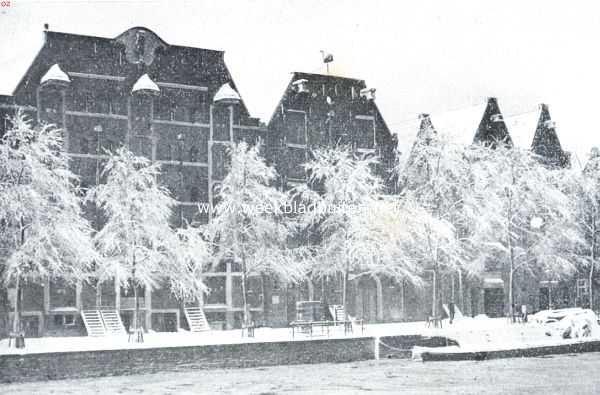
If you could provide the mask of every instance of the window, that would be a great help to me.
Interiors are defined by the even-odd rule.
[[[372,116],[357,116],[355,122],[356,127],[355,132],[355,141],[357,148],[362,149],[375,149],[375,122]]]
[[[578,299],[580,297],[582,297],[588,295],[588,290],[589,292],[588,285],[588,280],[586,279],[577,279],[576,290]]]
[[[306,150],[302,148],[288,148],[287,164],[288,166],[288,178],[295,179],[305,179],[305,171],[303,165],[306,161]]]
[[[211,276],[205,278],[205,282],[208,288],[209,288],[209,292],[206,298],[206,304],[226,304],[226,285],[225,276]]]
[[[190,201],[193,202],[198,202],[199,200],[199,189],[196,187],[194,186],[190,188]]]
[[[110,114],[126,114],[126,106],[124,103],[125,99],[121,93],[115,90],[108,99],[109,108]]]
[[[189,162],[196,162],[198,159],[198,149],[196,146],[192,146],[189,151]]]
[[[120,293],[121,297],[134,297],[134,293],[133,282],[131,279],[129,279],[126,287],[121,287],[120,289]],[[144,298],[145,296],[145,288],[141,285],[137,285],[137,289],[138,297],[140,298]]]
[[[63,324],[66,326],[70,326],[75,324],[75,322],[74,315],[70,314],[66,314],[68,315],[63,315]]]
[[[49,294],[50,300],[50,308],[76,307],[76,290],[75,286],[66,283],[64,280],[57,279],[50,281],[50,290]]]
[[[227,147],[222,144],[218,144],[213,147],[213,174],[214,178],[218,180],[222,180],[226,175],[229,167],[230,159],[229,155],[227,151]]]
[[[80,153],[83,154],[88,154],[89,152],[89,142],[87,138],[86,137],[82,137],[80,141]]]
[[[230,140],[230,116],[228,107],[215,107],[213,113],[213,140],[228,141]]]
[[[75,324],[75,316],[72,314],[59,314],[53,316],[54,324],[55,327],[72,326],[76,325]]]
[[[294,111],[288,110],[285,122],[286,122],[286,143],[291,144],[298,144],[303,145],[307,144],[306,139],[306,113],[302,111]]]

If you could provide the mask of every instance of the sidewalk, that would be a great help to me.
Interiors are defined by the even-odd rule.
[[[99,337],[80,336],[76,337],[57,337],[27,338],[25,349],[8,348],[8,339],[0,340],[0,354],[25,354],[82,351],[111,350],[190,346],[271,342],[284,342],[363,337],[377,337],[411,335],[434,336],[445,336],[455,340],[465,349],[478,348],[500,347],[511,345],[533,344],[550,340],[544,333],[544,328],[536,324],[511,324],[504,318],[463,318],[455,320],[451,326],[447,320],[443,320],[443,328],[428,328],[425,322],[366,324],[362,334],[359,326],[354,328],[354,333],[344,335],[343,326],[329,327],[329,337],[317,328],[313,337],[303,334],[297,334],[293,340],[290,328],[257,328],[253,338],[242,337],[240,329],[233,330],[193,333],[185,331],[175,332],[150,332],[144,335],[145,343],[129,343],[126,335]]]

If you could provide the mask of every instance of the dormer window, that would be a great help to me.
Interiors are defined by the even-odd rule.
[[[365,88],[360,91],[360,95],[367,100],[375,100],[375,95],[376,89],[374,88]]]
[[[502,114],[493,114],[492,116],[491,114],[490,121],[493,122],[504,122]]]
[[[308,82],[308,80],[304,79],[300,79],[293,82],[292,81],[292,86],[293,86],[297,94],[308,93],[309,93]]]
[[[554,129],[556,128],[556,124],[555,122],[551,120],[548,120],[544,122],[544,127],[548,129]]]

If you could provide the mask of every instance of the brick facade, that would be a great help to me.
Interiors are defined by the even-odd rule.
[[[33,122],[53,123],[64,131],[65,148],[69,154],[71,168],[80,178],[81,187],[87,188],[101,182],[101,170],[107,157],[105,152],[123,146],[160,164],[162,168],[162,182],[179,202],[171,220],[176,227],[185,221],[200,223],[208,222],[209,213],[199,213],[198,204],[203,202],[212,207],[214,188],[227,172],[227,150],[232,142],[243,140],[253,143],[260,138],[265,140],[267,131],[255,118],[251,118],[224,62],[224,53],[219,51],[171,45],[146,28],[135,27],[112,39],[46,31],[43,46],[12,95],[0,97],[0,134],[10,126],[4,118],[21,108]],[[58,333],[71,334],[80,331],[79,310],[102,306],[120,310],[125,320],[133,309],[132,297],[112,283],[60,290],[48,283],[27,285],[23,297],[25,317],[31,317],[29,335]],[[146,328],[173,330],[173,320],[178,328],[181,320],[181,303],[170,297],[167,290],[160,289],[153,293],[147,289],[142,300]],[[233,327],[233,297],[212,307],[211,311],[228,316],[227,327]],[[84,210],[96,230],[102,226],[102,214],[89,204]],[[223,269],[221,273],[212,273],[223,276],[227,294],[232,295],[236,276],[232,271]],[[231,95],[222,100],[216,94],[225,87]],[[143,80],[148,86],[136,90]]]

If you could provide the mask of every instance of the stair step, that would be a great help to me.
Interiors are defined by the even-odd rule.
[[[185,307],[184,310],[191,332],[199,332],[206,331],[210,330],[210,326],[209,326],[205,316],[202,308],[198,307]]]

